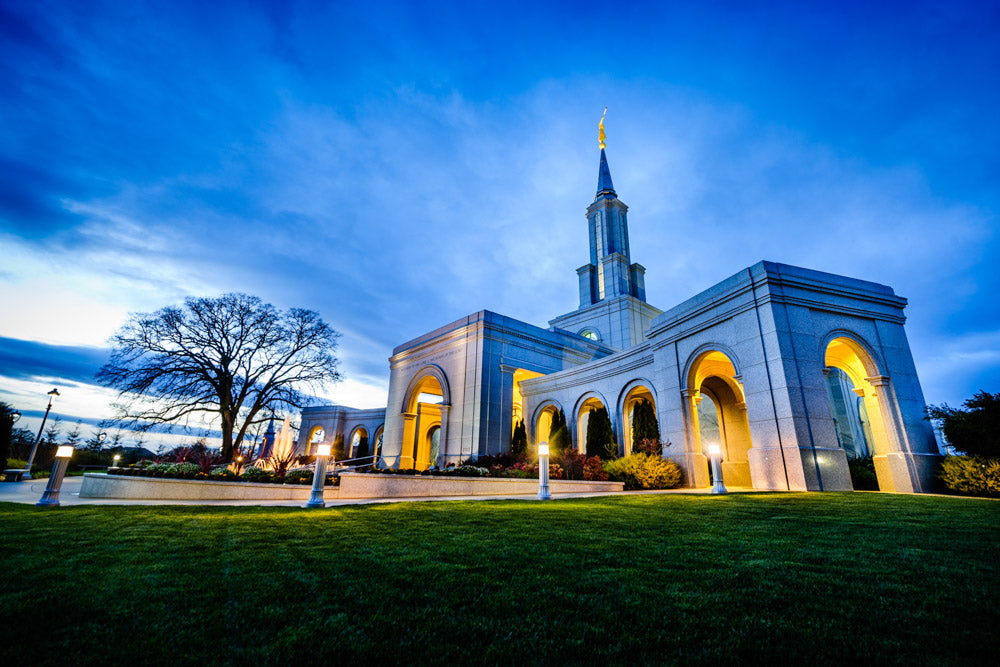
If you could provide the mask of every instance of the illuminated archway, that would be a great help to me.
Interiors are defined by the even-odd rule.
[[[357,426],[352,431],[350,439],[350,449],[348,458],[357,458],[361,456],[368,456],[370,448],[369,435],[367,429],[362,426]],[[363,448],[363,452],[359,451]]]
[[[720,447],[722,459],[722,473],[727,485],[736,486],[752,486],[749,461],[749,451],[752,445],[744,395],[737,366],[731,352],[724,352],[720,349],[712,348],[700,352],[689,366],[688,383],[689,416],[691,420],[696,452],[706,456],[698,459],[705,468],[695,475],[696,479],[708,479],[707,458],[710,445],[716,444]]]
[[[404,398],[403,411],[404,422],[403,445],[400,460],[400,467],[422,470],[432,465],[437,465],[440,454],[432,460],[431,442],[429,436],[433,428],[442,426],[442,406],[450,406],[450,392],[447,378],[442,369],[434,364],[420,370],[411,381]],[[438,436],[442,448],[447,440],[443,429]]]
[[[581,453],[585,453],[587,427],[589,423],[589,413],[591,409],[608,408],[607,402],[601,394],[597,392],[589,392],[581,397],[578,401],[574,411],[576,430],[573,446]],[[611,420],[611,413],[609,409],[608,414]],[[612,421],[612,429],[614,429],[614,424]]]
[[[375,431],[374,437],[371,444],[371,454],[374,463],[378,463],[381,456],[381,454],[384,436],[384,425],[380,425]]]
[[[550,440],[552,423],[554,415],[563,408],[556,401],[550,400],[546,400],[539,404],[535,411],[532,422],[533,444],[535,446],[541,442],[547,442]]]
[[[324,441],[325,437],[325,431],[323,427],[317,424],[311,431],[307,442],[305,454],[308,456],[313,454],[316,446]]]
[[[543,374],[519,368],[513,372],[512,420],[512,431],[519,420],[524,420],[527,425],[528,420],[523,413],[523,398],[520,386],[521,381],[539,377]]]
[[[622,452],[626,455],[632,454],[633,440],[633,419],[636,406],[643,400],[648,401],[652,406],[654,414],[658,418],[656,397],[652,387],[652,383],[646,380],[635,380],[624,386],[619,399],[619,413],[622,425]]]
[[[887,468],[878,464],[892,450],[875,381],[881,386],[884,382],[873,354],[859,340],[847,335],[837,335],[829,340],[824,351],[824,371],[831,411],[837,433],[838,444],[846,451],[849,457],[872,455],[876,463],[876,473],[881,489],[892,489],[893,485]]]

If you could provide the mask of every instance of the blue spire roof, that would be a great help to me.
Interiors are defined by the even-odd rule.
[[[599,176],[597,196],[608,195],[616,196],[612,181],[608,164],[606,158],[605,151],[602,147],[600,158]]]

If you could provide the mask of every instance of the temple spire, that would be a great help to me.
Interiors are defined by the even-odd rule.
[[[604,195],[616,196],[611,177],[609,168],[606,157],[604,148],[602,147],[600,156],[599,177],[597,192],[597,197]]]
[[[607,110],[606,106],[599,123],[599,146],[601,150],[599,170],[599,179],[597,191],[597,197],[604,195],[616,196],[606,158],[605,149],[605,138],[604,120]]]

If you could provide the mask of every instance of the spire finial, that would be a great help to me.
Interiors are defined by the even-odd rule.
[[[605,149],[605,140],[604,119],[607,111],[607,107],[605,107],[604,112],[599,123],[599,146],[602,150]]]

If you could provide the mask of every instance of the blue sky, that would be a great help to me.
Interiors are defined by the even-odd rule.
[[[928,402],[957,404],[978,389],[1000,392],[1000,234],[998,230],[1000,146],[1000,5],[996,3],[694,3],[370,3],[0,2],[0,188],[0,397],[30,415],[44,409],[46,390],[60,386],[63,421],[109,417],[108,394],[88,380],[104,356],[107,337],[134,311],[151,311],[190,296],[243,290],[277,305],[312,308],[343,333],[340,352],[346,381],[326,392],[328,399],[360,407],[383,406],[392,346],[484,307],[541,325],[576,306],[576,268],[588,258],[584,210],[593,198],[597,175],[596,123],[607,105],[608,157],[619,196],[629,205],[632,257],[646,266],[649,302],[665,309],[763,258],[885,283],[910,300],[908,334]]]

